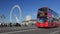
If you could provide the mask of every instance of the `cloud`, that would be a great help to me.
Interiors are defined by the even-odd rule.
[[[31,20],[31,16],[29,15],[27,15],[26,18],[26,20]]]

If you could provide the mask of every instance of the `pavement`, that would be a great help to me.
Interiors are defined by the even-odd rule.
[[[0,34],[60,34],[60,27],[52,28],[38,28],[34,26],[30,26],[32,27],[1,27],[0,30]]]

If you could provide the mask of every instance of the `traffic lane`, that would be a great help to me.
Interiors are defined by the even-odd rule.
[[[13,32],[5,33],[3,34],[53,34],[51,33],[55,34],[58,33],[59,34],[59,28],[53,28],[49,29],[35,29],[25,30]]]
[[[23,30],[32,29],[37,28],[35,27],[3,27],[1,28],[0,29],[0,33],[8,32],[19,31]]]
[[[60,27],[55,27],[57,28],[53,28],[49,30],[50,34],[60,34]]]
[[[54,31],[54,32],[49,33],[51,34],[60,34],[60,32],[58,31]]]
[[[1,34],[33,34],[31,33],[35,34],[34,33],[36,34],[37,32],[41,33],[39,31],[40,29],[28,29],[30,30],[26,30],[18,31],[12,32],[0,33]],[[41,29],[41,30],[42,30],[43,29]]]

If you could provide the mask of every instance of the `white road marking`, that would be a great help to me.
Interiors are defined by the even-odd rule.
[[[50,34],[60,33],[58,32],[60,31],[55,31],[51,33]]]

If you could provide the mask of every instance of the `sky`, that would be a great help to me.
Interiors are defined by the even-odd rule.
[[[48,7],[55,11],[55,12],[59,14],[60,17],[60,0],[0,0],[0,17],[3,13],[4,14],[6,18],[5,17],[5,22],[10,22],[10,14],[12,7],[16,6],[14,5],[19,5],[20,6],[22,11],[21,10],[22,17],[21,15],[21,20],[25,20],[27,15],[30,15],[32,19],[36,19],[37,12],[39,8],[44,7]],[[13,13],[12,19],[14,23],[16,21],[16,17],[13,15],[16,15],[18,17],[20,15],[19,10],[18,8],[14,8]],[[0,20],[1,22],[1,17]]]

